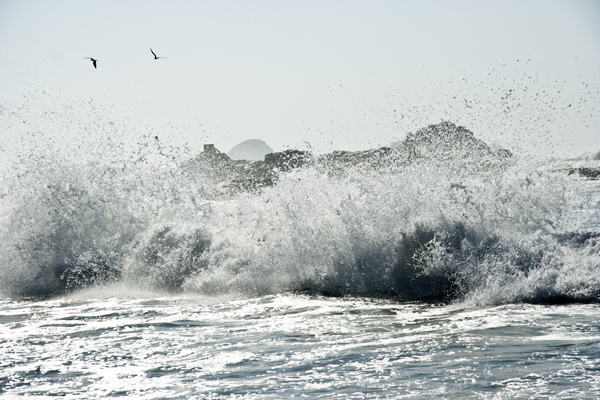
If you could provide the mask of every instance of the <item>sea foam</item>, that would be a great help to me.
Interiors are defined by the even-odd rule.
[[[0,291],[9,296],[52,295],[116,282],[136,288],[217,296],[235,294],[251,296],[290,291],[303,291],[335,296],[376,296],[403,300],[470,301],[482,304],[520,302],[596,302],[600,295],[600,249],[597,223],[582,227],[597,214],[598,186],[582,190],[585,179],[547,164],[492,151],[467,130],[445,122],[410,134],[402,144],[381,152],[313,157],[299,167],[279,171],[271,184],[255,188],[235,187],[240,172],[232,179],[227,169],[208,171],[203,163],[189,164],[192,157],[162,148],[154,138],[148,138],[134,151],[126,152],[106,146],[106,153],[80,158],[70,153],[35,151],[15,165],[3,183],[0,253]],[[581,201],[582,192],[593,201]]]

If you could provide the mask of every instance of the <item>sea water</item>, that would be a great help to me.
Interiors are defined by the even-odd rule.
[[[600,183],[568,172],[583,163],[597,167],[595,160],[536,160],[515,156],[498,163],[464,158],[464,154],[375,167],[352,166],[342,169],[315,164],[280,174],[275,185],[239,191],[225,178],[183,168],[185,157],[151,139],[129,152],[112,145],[86,152],[87,156],[65,150],[35,150],[13,166],[0,185],[0,392],[3,397],[132,398],[156,399],[219,398],[400,398],[563,399],[600,397]]]
[[[600,395],[599,355],[600,325],[597,305],[547,305],[513,304],[481,307],[406,302],[354,297],[336,298],[295,294],[266,295],[250,299],[210,301],[201,298],[176,296],[149,297],[96,293],[42,301],[2,301],[2,375],[0,379],[4,396],[65,396],[69,398],[104,398],[113,397],[167,399],[204,398],[423,398],[555,399],[596,398]]]

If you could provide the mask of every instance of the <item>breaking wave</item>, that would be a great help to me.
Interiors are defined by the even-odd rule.
[[[88,157],[39,150],[20,158],[3,180],[0,187],[0,292],[6,296],[53,295],[113,283],[150,290],[198,293],[210,296],[228,294],[251,296],[290,291],[304,291],[334,296],[372,296],[414,301],[466,301],[484,304],[523,302],[597,302],[600,298],[600,190],[599,183],[545,163],[492,152],[447,122],[409,135],[401,147],[363,155],[339,154],[329,158],[309,157],[299,168],[279,169],[274,184],[234,187],[240,173],[200,163],[190,164],[191,157],[162,148],[157,140],[148,137],[134,153],[109,147]]]

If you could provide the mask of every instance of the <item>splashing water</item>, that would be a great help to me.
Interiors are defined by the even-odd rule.
[[[107,143],[91,152],[35,150],[15,164],[3,180],[0,204],[0,291],[7,296],[45,295],[116,283],[135,288],[216,295],[236,294],[250,296],[299,291],[337,296],[351,295],[395,298],[406,300],[469,301],[481,304],[524,302],[596,302],[600,298],[599,187],[596,181],[587,181],[544,162],[476,153],[463,141],[454,140],[452,123],[438,126],[442,136],[431,136],[431,127],[408,137],[402,148],[389,150],[381,163],[335,165],[325,159],[315,159],[302,168],[279,173],[276,185],[250,190],[231,189],[229,172],[210,173],[200,164],[193,173],[182,167],[191,158],[183,151],[163,148],[154,138],[145,138],[134,151]],[[435,141],[448,134],[442,145]]]

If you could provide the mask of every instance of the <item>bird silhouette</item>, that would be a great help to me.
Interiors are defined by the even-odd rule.
[[[90,59],[92,61],[94,68],[97,68],[97,60],[93,58],[89,57],[83,57],[86,59]]]
[[[156,55],[154,51],[150,48],[150,50],[153,55],[155,60],[163,58],[167,58],[165,57],[160,57]]]

